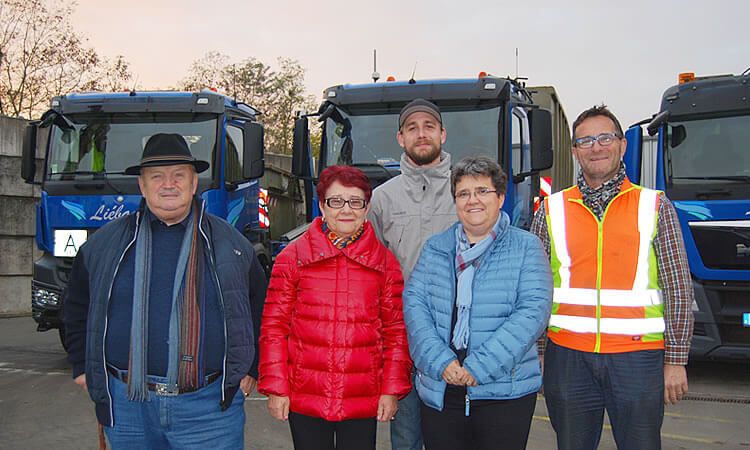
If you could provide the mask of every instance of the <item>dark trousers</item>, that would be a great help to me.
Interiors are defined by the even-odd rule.
[[[549,341],[546,348],[544,363],[544,393],[551,423],[556,432],[559,450],[595,450],[598,446],[602,430],[604,409],[608,412],[614,438],[618,449],[661,449],[660,430],[663,422],[664,400],[663,350],[650,350],[605,354],[578,351],[559,346]]]
[[[376,418],[354,419],[339,421],[330,421],[320,418],[313,417],[289,411],[289,422],[295,450],[362,450],[375,449],[376,441]]]
[[[525,449],[536,403],[536,392],[512,400],[476,400],[470,402],[470,416],[465,415],[465,398],[460,394],[466,390],[449,386],[442,411],[435,410],[421,402],[422,426],[423,439],[427,450],[470,450]]]

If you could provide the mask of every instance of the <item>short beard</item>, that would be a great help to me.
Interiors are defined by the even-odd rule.
[[[418,166],[422,166],[427,165],[433,162],[440,157],[441,149],[440,147],[432,147],[432,150],[428,153],[418,154],[409,150],[405,150],[406,154],[410,158],[412,162]]]

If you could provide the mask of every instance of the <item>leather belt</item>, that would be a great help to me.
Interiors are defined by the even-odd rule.
[[[157,395],[162,396],[175,396],[181,394],[193,392],[199,389],[198,388],[188,387],[179,388],[175,391],[169,389],[169,385],[166,383],[160,383],[147,381],[146,385],[148,390],[153,392]],[[127,384],[128,379],[128,375],[126,372],[117,370],[109,365],[107,365],[107,370],[113,377]],[[207,385],[215,381],[221,376],[221,372],[216,372],[205,377],[205,384]]]

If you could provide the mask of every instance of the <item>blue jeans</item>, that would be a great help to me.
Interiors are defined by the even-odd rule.
[[[414,373],[412,376],[412,390],[408,395],[398,401],[398,409],[396,414],[390,425],[390,431],[392,450],[422,450],[423,446],[421,427],[421,422],[420,401],[414,383]]]
[[[548,341],[545,353],[543,378],[545,399],[552,425],[556,432],[558,448],[562,450],[573,449],[578,450],[597,449],[603,424],[603,412],[607,410],[616,444],[619,449],[661,449],[660,430],[663,422],[664,400],[663,350],[648,350],[608,354],[584,352],[568,349]]]
[[[244,447],[244,426],[245,422],[244,395],[241,390],[237,392],[230,407],[225,411],[221,411],[221,378],[196,391],[175,396],[159,396],[149,390],[147,401],[141,402],[128,400],[126,383],[108,375],[113,411],[114,427],[104,427],[111,449],[147,449],[168,448],[175,449],[208,448],[212,450],[225,449],[240,449]],[[165,378],[148,376],[149,382],[164,382]]]

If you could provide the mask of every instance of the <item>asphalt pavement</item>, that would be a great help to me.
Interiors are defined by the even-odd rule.
[[[39,333],[31,317],[0,318],[0,449],[98,449],[98,432],[92,404],[87,394],[72,382],[71,371],[55,330]],[[750,364],[728,364],[707,362],[691,364],[688,369],[690,388],[689,398],[678,405],[666,408],[662,437],[663,449],[750,449]],[[272,419],[267,413],[265,397],[256,394],[250,396],[245,403],[247,418],[245,429],[246,449],[292,449],[292,442],[287,424]],[[539,396],[527,448],[544,450],[556,448],[554,434],[548,418],[543,398]],[[388,424],[378,424],[377,450],[390,449]],[[616,449],[607,425],[599,449]]]

